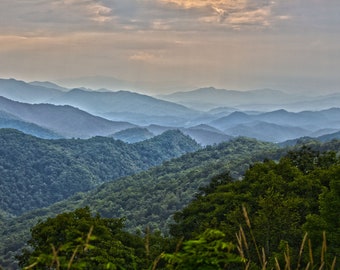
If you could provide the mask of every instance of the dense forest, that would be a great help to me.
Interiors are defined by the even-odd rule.
[[[203,235],[206,229],[215,229],[231,238],[239,228],[237,224],[244,224],[241,208],[245,204],[253,223],[258,224],[263,217],[258,217],[262,199],[262,207],[269,204],[265,196],[273,197],[272,205],[276,205],[278,200],[283,200],[277,213],[277,221],[283,219],[281,215],[285,214],[281,225],[274,225],[283,229],[292,221],[295,227],[291,230],[295,233],[289,239],[301,240],[298,236],[303,233],[308,215],[320,215],[318,197],[330,184],[316,182],[311,188],[313,190],[306,202],[300,197],[309,194],[304,190],[300,191],[296,188],[308,188],[303,181],[312,182],[307,179],[317,172],[339,164],[335,154],[318,154],[329,151],[338,151],[340,142],[336,141],[322,144],[312,140],[303,141],[306,146],[301,150],[288,152],[290,148],[280,148],[276,145],[245,138],[238,138],[229,142],[207,147],[203,149],[166,162],[162,165],[137,174],[106,183],[87,193],[79,193],[67,200],[56,204],[48,208],[34,211],[13,219],[3,219],[1,232],[3,239],[1,244],[2,264],[8,267],[13,264],[14,257],[17,252],[29,238],[29,228],[34,227],[37,221],[63,213],[76,211],[90,205],[91,213],[97,213],[104,219],[121,219],[124,234],[128,232],[136,237],[143,237],[146,228],[150,229],[154,237],[166,245],[178,241],[178,237],[188,241]],[[265,247],[268,256],[278,252],[277,240]],[[292,205],[288,207],[285,201],[285,192],[290,195],[291,190],[298,193],[290,198]],[[287,232],[278,235],[279,240],[287,241],[283,238],[292,232],[286,228]],[[154,255],[165,250],[172,251],[162,244]],[[289,190],[286,181],[298,178],[297,184],[293,181]],[[264,239],[259,233],[265,226],[257,225],[260,240]],[[232,190],[219,194],[221,186]],[[316,243],[323,237],[316,233],[314,238]],[[271,214],[267,214],[266,219],[272,220]],[[230,214],[229,224],[224,220]],[[276,190],[275,184],[282,186]],[[145,265],[140,269],[148,269]],[[136,257],[143,258],[142,254]],[[307,206],[309,202],[314,205]],[[206,204],[206,199],[211,205]],[[270,172],[267,176],[264,172]],[[262,182],[258,182],[262,176]],[[281,169],[284,174],[280,175]]]
[[[277,161],[266,159],[262,162],[256,162],[247,169],[242,180],[234,179],[227,171],[214,176],[205,187],[201,188],[192,201],[185,207],[174,214],[174,223],[170,225],[170,234],[166,236],[159,233],[150,231],[147,227],[144,233],[128,233],[123,228],[125,219],[102,217],[98,214],[92,214],[88,207],[77,209],[40,222],[32,228],[29,245],[18,258],[21,266],[30,266],[26,269],[70,269],[110,269],[336,269],[340,266],[336,259],[340,254],[339,244],[340,238],[340,222],[337,210],[340,206],[340,160],[335,151],[319,152],[310,147],[305,146],[287,153]]]
[[[164,161],[201,148],[195,141],[176,130],[168,131],[151,139],[139,143],[131,144],[105,137],[95,137],[86,140],[76,139],[44,140],[9,129],[0,129],[0,172],[1,176],[0,197],[0,208],[5,215],[20,215],[30,210],[47,206],[67,198],[76,193],[88,191],[102,183],[141,171],[160,164]]]

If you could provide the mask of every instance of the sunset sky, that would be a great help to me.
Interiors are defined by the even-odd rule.
[[[136,91],[152,94],[187,90],[205,86],[239,90],[266,88],[307,93],[329,93],[340,92],[340,4],[338,0],[134,0],[0,0],[0,77],[21,79],[27,81],[39,80],[44,81],[48,80],[72,87],[82,84],[89,87],[109,87],[114,90],[122,85],[114,85],[107,77],[117,78]]]

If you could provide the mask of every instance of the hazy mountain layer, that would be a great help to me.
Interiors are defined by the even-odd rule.
[[[187,106],[195,109],[208,110],[219,107],[236,107],[249,104],[255,105],[272,104],[276,105],[288,103],[294,101],[298,98],[296,95],[291,95],[277,90],[265,89],[246,91],[237,91],[233,90],[217,89],[213,87],[208,87],[186,92],[177,92],[172,94],[160,96],[161,98]]]
[[[127,113],[131,112],[150,116],[172,116],[188,118],[189,117],[195,115],[196,112],[189,109],[181,105],[161,100],[145,95],[126,91],[110,92],[101,92],[87,91],[79,89],[74,89],[60,96],[50,100],[51,103],[56,104],[68,104],[96,114],[111,113]]]
[[[0,79],[0,96],[2,96],[12,100],[30,103],[38,103],[45,102],[50,99],[54,98],[63,93],[59,90],[45,87],[38,85],[32,85],[28,83],[22,81],[18,81],[14,79]]]
[[[0,129],[5,128],[15,129],[25,133],[28,134],[41,138],[48,139],[56,139],[61,138],[63,137],[50,130],[45,128],[43,128],[35,124],[26,122],[15,116],[10,114],[3,111],[0,111]]]
[[[24,121],[35,124],[48,129],[67,138],[87,138],[99,135],[106,136],[127,128],[135,127],[132,124],[124,122],[116,122],[112,121],[92,115],[86,112],[70,106],[59,106],[48,104],[30,104],[17,102],[1,97],[0,98],[0,109],[18,117]]]
[[[340,109],[330,107],[340,105],[340,98],[338,94],[316,97],[304,97],[269,89],[246,91],[236,91],[211,88],[203,88],[188,92],[179,92],[163,97],[182,104],[187,103],[195,104],[197,110],[193,110],[178,104],[131,92],[125,91],[112,92],[104,89],[96,91],[88,89],[74,89],[69,91],[50,82],[35,82],[29,83],[13,80],[0,80],[0,94],[32,101],[38,100],[46,102],[71,105],[96,115],[100,115],[106,119],[93,116],[67,106],[36,105],[28,109],[27,103],[25,109],[14,103],[5,105],[4,101],[0,101],[0,110],[4,110],[19,117],[23,121],[38,125],[53,132],[65,137],[77,137],[86,138],[97,135],[107,136],[136,126],[149,127],[150,132],[156,134],[152,127],[160,126],[164,130],[177,128],[189,135],[202,145],[208,145],[228,140],[232,136],[241,135],[274,142],[279,142],[305,136],[315,137],[340,131]],[[142,130],[136,131],[122,132],[119,138],[126,141],[136,141],[144,139]],[[216,130],[206,130],[196,127],[203,125],[213,126]],[[281,108],[294,107],[301,112],[289,112]],[[238,108],[251,109],[254,111],[234,111]],[[269,112],[260,112],[269,108],[280,108]],[[308,106],[312,107],[313,111],[302,110]],[[206,108],[214,108],[209,111],[203,112]],[[314,111],[320,108],[328,108],[324,110]]]
[[[340,101],[340,95],[338,94],[319,96],[305,96],[294,94],[288,94],[281,91],[269,89],[264,89],[245,91],[239,91],[222,89],[218,89],[211,87],[185,92],[178,92],[168,95],[161,95],[159,97],[165,100],[178,103],[197,110],[209,110],[220,107],[232,107],[241,110],[271,111],[281,109],[285,109],[298,112],[298,111],[309,110],[321,110],[333,107],[339,107]]]
[[[141,128],[137,127],[135,128],[131,128],[124,130],[118,132],[112,135],[113,138],[121,140],[125,142],[132,143],[134,143],[146,140],[151,138],[155,136],[155,135],[145,128]]]

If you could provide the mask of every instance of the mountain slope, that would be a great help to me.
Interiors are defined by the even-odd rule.
[[[166,160],[200,148],[193,140],[178,131],[169,131],[152,139],[136,144],[126,144],[111,138],[97,137],[86,140],[45,140],[30,136],[14,130],[2,129],[0,133],[0,172],[1,178],[0,195],[2,199],[0,203],[0,209],[12,214],[18,215],[32,209],[44,207],[68,197],[79,191],[87,191],[104,182],[137,172],[159,164]]]
[[[134,127],[132,124],[123,122],[116,122],[95,116],[70,106],[59,106],[48,104],[30,104],[13,101],[0,96],[0,106],[1,110],[5,111],[27,122],[35,124],[53,131],[67,138],[77,137],[78,138],[88,138],[94,136],[101,135],[103,136],[111,134],[124,129]]]

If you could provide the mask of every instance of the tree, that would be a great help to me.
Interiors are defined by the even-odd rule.
[[[123,231],[123,219],[102,218],[98,215],[92,216],[89,207],[78,209],[73,212],[60,214],[54,218],[50,218],[43,222],[39,222],[36,226],[31,229],[32,238],[28,242],[30,248],[26,248],[23,253],[19,258],[19,265],[22,267],[30,267],[27,269],[70,269],[71,264],[73,269],[136,269],[136,265],[143,265],[145,256],[143,252],[144,243],[142,238],[135,236]]]
[[[339,258],[340,254],[340,249],[339,245],[340,241],[340,219],[339,215],[340,203],[340,165],[336,165],[320,173],[323,179],[329,179],[329,186],[324,188],[319,197],[319,214],[311,214],[307,216],[307,221],[303,228],[308,232],[313,243],[318,247],[317,254],[319,254],[322,246],[322,239],[321,235],[325,232],[327,239],[327,251],[330,256],[328,263],[331,263],[332,258],[336,257]],[[339,261],[336,267],[340,267]]]

